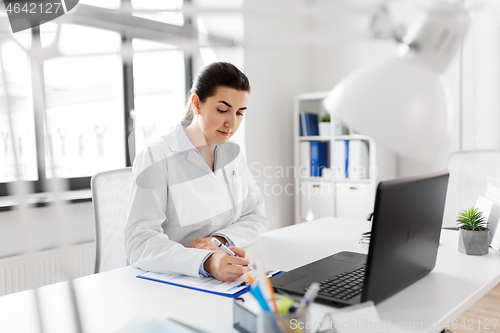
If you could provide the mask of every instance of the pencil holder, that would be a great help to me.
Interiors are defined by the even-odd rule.
[[[303,311],[286,314],[277,314],[273,312],[263,311],[260,307],[255,299],[248,297],[244,301],[240,298],[236,298],[233,303],[233,327],[240,332],[245,333],[312,333],[313,331],[309,318],[309,305]]]

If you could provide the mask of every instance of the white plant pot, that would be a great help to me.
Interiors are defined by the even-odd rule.
[[[484,255],[488,253],[489,249],[489,235],[488,231],[475,231],[465,230],[459,229],[459,242],[458,246],[459,252],[469,255]]]
[[[319,122],[319,135],[322,136],[330,136],[331,134],[331,123],[329,122]]]

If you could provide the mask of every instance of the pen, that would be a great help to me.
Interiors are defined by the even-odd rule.
[[[272,303],[275,313],[280,314],[279,309],[277,305],[275,294],[271,283],[270,280],[270,273],[266,271],[262,263],[259,261],[262,271],[265,280],[269,289],[270,294]]]
[[[273,303],[271,301],[271,293],[268,285],[266,279],[267,281],[266,273],[263,268],[261,261],[259,259],[252,261],[251,265],[253,268],[255,283],[251,286],[257,285],[262,295],[264,300],[268,306],[268,310],[272,307],[272,312],[275,311]]]
[[[270,291],[272,303],[275,311],[275,313],[279,314],[280,312],[278,308],[274,291],[271,283],[269,277],[266,276],[266,280],[268,287]]]
[[[318,291],[319,291],[320,287],[319,283],[315,282],[313,282],[301,300],[297,308],[297,311],[301,311],[311,302],[312,302],[317,295]]]
[[[255,298],[258,302],[261,307],[264,311],[270,311],[270,308],[266,301],[261,289],[260,289],[259,285],[252,285],[250,289],[250,291]]]
[[[238,257],[235,253],[228,248],[217,239],[216,238],[212,238],[211,240],[214,244],[220,248],[226,253],[229,255],[235,256]]]
[[[254,281],[253,280],[251,276],[249,275],[251,274],[247,274],[248,282],[246,281],[242,282],[239,286],[244,286],[248,284],[248,283],[253,284]]]

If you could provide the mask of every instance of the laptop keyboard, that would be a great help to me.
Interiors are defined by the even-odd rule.
[[[349,272],[342,273],[338,275],[333,278],[324,280],[325,281],[320,282],[320,290],[318,294],[324,296],[331,297],[344,300],[348,300],[360,294],[362,290],[366,265],[363,266],[353,271]]]

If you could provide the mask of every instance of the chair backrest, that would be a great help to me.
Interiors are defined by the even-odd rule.
[[[98,173],[93,176],[91,180],[91,184],[95,222],[96,252],[95,273],[101,272],[117,268],[123,267],[128,265],[125,252],[124,241],[124,235],[132,177],[132,167],[119,169]]]
[[[456,217],[461,210],[474,206],[477,200],[480,195],[485,195],[487,181],[485,176],[490,176],[496,178],[500,178],[500,150],[474,150],[470,151],[457,152],[450,155],[447,167],[450,173],[449,183],[443,221],[443,227],[457,227],[456,222]]]

